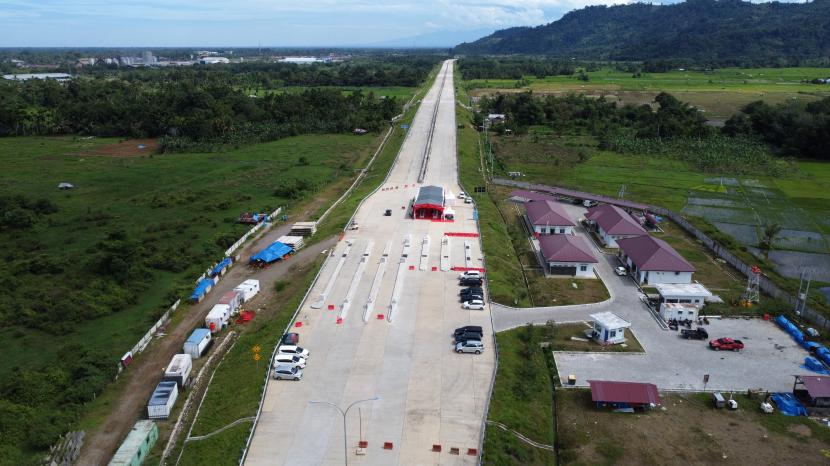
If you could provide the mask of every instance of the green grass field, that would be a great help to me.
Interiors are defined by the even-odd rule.
[[[122,311],[89,321],[76,323],[70,333],[56,336],[8,324],[0,335],[0,376],[16,365],[45,363],[56,360],[58,350],[66,343],[81,342],[90,347],[104,349],[116,361],[146,330],[158,311],[172,303],[170,292],[181,286],[188,286],[214,261],[221,259],[221,249],[212,242],[222,233],[241,235],[246,228],[233,223],[240,212],[271,210],[281,205],[291,205],[296,201],[275,196],[274,191],[285,179],[303,179],[318,184],[304,195],[311,196],[327,182],[353,175],[353,167],[363,164],[378,139],[339,135],[310,135],[250,146],[222,153],[159,155],[140,157],[121,157],[83,156],[78,153],[113,142],[109,140],[80,140],[69,137],[43,138],[0,138],[0,159],[4,168],[0,176],[0,195],[22,194],[35,199],[47,198],[61,209],[49,226],[38,225],[28,233],[29,238],[38,241],[49,254],[65,257],[80,267],[88,250],[112,228],[121,228],[137,240],[153,242],[168,251],[203,258],[179,273],[152,271],[152,285],[136,304]],[[0,233],[0,249],[19,247],[18,238]],[[55,188],[62,180],[74,183],[78,188],[66,193]],[[46,290],[50,281],[61,278],[37,275],[31,279],[42,280]],[[173,231],[151,232],[155,226],[176,225]],[[85,219],[90,216],[105,218],[92,224]]]
[[[736,112],[740,107],[756,100],[764,100],[771,104],[797,100],[809,101],[830,95],[830,85],[810,84],[802,81],[830,77],[830,70],[823,68],[767,68],[753,69],[725,68],[709,72],[676,70],[665,73],[642,73],[638,79],[627,73],[608,68],[588,73],[589,81],[581,81],[575,76],[551,76],[543,78],[528,76],[521,81],[509,79],[471,80],[464,84],[475,96],[499,91],[512,92],[528,90],[544,94],[583,93],[605,97],[621,104],[649,104],[657,93],[664,91],[703,110],[710,118],[723,119]]]
[[[553,446],[554,433],[553,426],[553,389],[551,382],[549,362],[538,343],[551,340],[547,326],[519,328],[499,333],[497,337],[499,348],[499,363],[487,420],[498,422],[536,442]],[[526,465],[555,465],[554,452],[535,448],[524,443],[510,433],[491,425],[486,428],[482,464],[493,465],[519,464]]]

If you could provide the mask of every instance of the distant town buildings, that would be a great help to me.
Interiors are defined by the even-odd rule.
[[[2,75],[3,79],[18,81],[26,81],[32,79],[52,79],[61,82],[70,80],[72,77],[71,75],[64,73],[28,73],[26,74],[10,74]]]
[[[199,63],[207,65],[216,64],[226,64],[230,62],[229,58],[224,57],[214,56],[207,56],[199,58]]]

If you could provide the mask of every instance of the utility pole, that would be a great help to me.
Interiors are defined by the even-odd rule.
[[[794,311],[796,315],[800,316],[806,307],[811,280],[811,270],[807,268],[804,268],[801,273],[798,293]]]

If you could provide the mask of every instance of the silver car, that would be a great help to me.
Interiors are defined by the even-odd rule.
[[[298,367],[294,365],[284,364],[277,364],[273,371],[273,376],[275,380],[293,380],[298,381],[302,378],[303,370]]]
[[[484,350],[484,346],[482,342],[478,340],[469,340],[465,341],[456,343],[455,349],[456,353],[468,353],[481,354]]]

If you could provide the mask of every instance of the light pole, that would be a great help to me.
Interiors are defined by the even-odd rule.
[[[316,401],[312,400],[307,403],[312,404],[325,404],[330,406],[334,408],[342,415],[343,421],[344,450],[344,461],[346,466],[348,465],[348,453],[347,438],[346,417],[350,409],[359,403],[370,401],[375,401],[380,399],[377,395],[376,397],[365,399],[355,401],[348,406],[345,411],[335,404],[330,402],[324,401]]]

